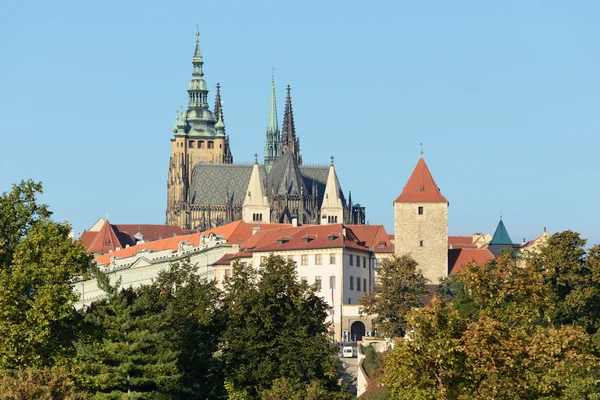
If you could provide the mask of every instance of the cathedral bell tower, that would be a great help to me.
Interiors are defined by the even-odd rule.
[[[215,114],[210,110],[208,104],[208,90],[203,71],[203,58],[200,50],[199,33],[196,29],[196,44],[192,60],[193,71],[192,76],[188,89],[188,105],[186,110],[178,110],[171,140],[172,152],[169,165],[166,223],[170,225],[176,225],[186,228],[191,228],[190,215],[190,203],[189,194],[193,167],[199,163],[232,163],[233,159],[229,144],[229,139],[225,132],[220,87],[217,83]]]

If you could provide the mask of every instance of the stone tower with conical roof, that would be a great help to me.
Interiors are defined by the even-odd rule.
[[[196,44],[192,60],[193,71],[192,76],[188,89],[188,105],[186,110],[178,110],[171,140],[172,151],[169,166],[167,189],[167,202],[166,223],[170,225],[178,225],[188,229],[191,225],[190,218],[190,203],[189,194],[191,182],[192,168],[199,163],[229,164],[233,162],[228,138],[225,131],[220,90],[220,85],[217,85],[216,108],[217,115],[210,110],[208,104],[208,90],[203,71],[203,58],[200,50],[199,33],[196,30]]]
[[[341,191],[340,186],[334,166],[334,159],[332,155],[323,201],[321,207],[321,213],[320,224],[331,224],[344,223],[344,208],[340,194]]]
[[[291,89],[289,85],[287,87],[287,92],[284,115],[281,139],[281,153],[284,154],[289,152],[293,153],[298,165],[302,165],[302,157],[300,151],[300,143],[299,139],[296,135],[293,113],[291,98]]]
[[[448,201],[442,194],[428,168],[424,160],[421,156],[401,194],[394,202],[395,253],[398,255],[409,254],[418,262],[418,267],[432,284],[438,284],[441,278],[448,276]]]

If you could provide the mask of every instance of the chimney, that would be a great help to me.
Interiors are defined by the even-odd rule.
[[[253,235],[259,231],[260,231],[260,227],[258,226],[254,226],[252,229],[252,235]]]
[[[298,219],[295,215],[292,219],[292,227],[298,227]]]

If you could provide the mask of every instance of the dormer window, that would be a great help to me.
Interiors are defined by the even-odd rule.
[[[339,238],[339,233],[334,233],[336,232],[329,234],[328,237],[328,241],[334,241]]]
[[[277,244],[285,244],[291,240],[291,237],[286,236],[282,236],[277,239]]]
[[[302,237],[302,242],[304,243],[308,243],[315,239],[316,239],[316,235],[308,234]]]

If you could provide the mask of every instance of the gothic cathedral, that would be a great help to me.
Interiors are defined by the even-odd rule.
[[[351,196],[346,200],[335,171],[333,157],[329,166],[303,166],[300,150],[300,140],[296,135],[291,98],[291,89],[288,84],[282,131],[278,127],[274,80],[272,80],[269,118],[266,133],[264,164],[259,164],[256,158],[254,164],[234,164],[228,135],[225,130],[220,85],[216,85],[214,113],[208,106],[208,90],[203,71],[203,58],[200,50],[199,33],[196,31],[196,44],[192,62],[192,77],[188,90],[188,108],[178,113],[171,140],[172,151],[168,171],[166,224],[201,231],[242,219],[248,222],[265,223],[291,223],[294,218],[299,224],[323,224],[332,223],[365,224],[365,207],[352,204]]]

